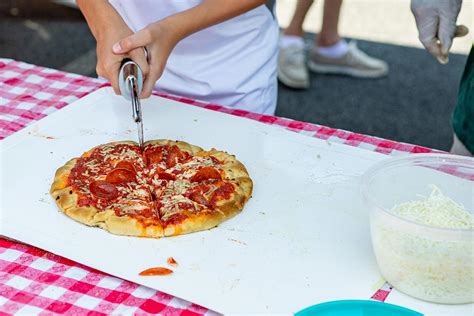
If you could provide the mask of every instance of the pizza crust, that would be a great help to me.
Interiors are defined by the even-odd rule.
[[[164,229],[160,223],[152,222],[145,218],[126,216],[117,216],[112,209],[100,210],[94,207],[77,207],[78,196],[74,189],[68,185],[68,178],[77,161],[77,158],[72,159],[56,171],[55,178],[50,190],[51,195],[62,212],[69,217],[88,226],[99,227],[113,234],[156,238],[164,236],[172,236],[210,229],[241,212],[245,204],[251,196],[253,188],[253,183],[245,167],[234,156],[222,151],[215,150],[205,151],[200,147],[181,141],[161,140],[147,141],[144,145],[176,145],[182,150],[197,156],[213,156],[223,163],[222,168],[225,174],[225,178],[233,183],[235,190],[229,199],[216,202],[217,210],[202,210],[198,213],[187,211],[182,212],[188,217],[178,224],[168,224]],[[116,144],[124,144],[137,145],[137,143],[129,141],[125,141],[99,145],[84,153],[81,157],[87,157],[98,147]]]

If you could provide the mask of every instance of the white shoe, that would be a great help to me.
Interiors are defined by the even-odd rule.
[[[348,46],[348,52],[340,58],[331,58],[321,55],[318,51],[317,47],[313,47],[310,51],[308,65],[310,70],[317,73],[330,74],[336,74],[347,75],[360,78],[376,78],[388,75],[389,68],[387,63],[379,59],[369,56],[358,48],[355,41],[351,41]]]
[[[278,78],[283,84],[292,88],[305,89],[309,87],[310,83],[309,79],[309,75],[306,64],[305,47],[298,45],[291,45],[284,48],[280,48],[278,59]]]

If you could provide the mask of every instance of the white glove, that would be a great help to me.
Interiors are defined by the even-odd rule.
[[[445,64],[448,62],[448,55],[454,38],[464,36],[468,33],[468,29],[465,25],[456,26],[456,21],[462,5],[462,0],[411,0],[411,10],[414,15],[419,33],[419,38],[424,46],[440,63]]]

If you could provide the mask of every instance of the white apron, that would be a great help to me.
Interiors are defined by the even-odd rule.
[[[278,33],[278,25],[267,7],[263,5],[244,14],[196,33],[179,42],[170,55],[164,73],[155,86],[156,90],[235,108],[272,115],[275,111],[277,96],[277,81],[276,77]],[[130,28],[135,32],[145,27],[149,24],[181,11],[189,9],[199,4],[202,0],[164,0],[160,1],[152,0],[109,0]]]

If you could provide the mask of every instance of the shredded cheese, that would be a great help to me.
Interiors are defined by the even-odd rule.
[[[99,154],[96,156],[89,156],[84,164],[85,168],[83,175],[92,181],[99,180],[105,180],[108,173],[115,168],[116,162],[124,159],[133,161],[135,165],[140,167],[137,171],[137,183],[121,183],[116,185],[121,197],[137,203],[136,205],[129,205],[122,200],[110,205],[110,207],[115,207],[120,210],[121,214],[139,214],[140,212],[151,207],[147,203],[141,204],[136,201],[151,200],[150,192],[153,192],[155,197],[159,199],[161,206],[159,215],[163,220],[167,220],[172,216],[180,212],[179,202],[194,206],[189,211],[198,211],[202,209],[202,205],[184,196],[187,191],[200,184],[195,183],[190,180],[196,173],[200,167],[207,166],[219,167],[211,157],[203,156],[194,156],[185,162],[178,162],[171,168],[167,168],[165,160],[150,167],[146,166],[139,152],[133,150],[128,146],[118,146],[114,143],[96,148],[93,154]],[[159,179],[157,174],[159,170],[166,170],[167,173],[175,175],[176,180],[165,180]],[[205,193],[207,199],[217,187],[211,187],[209,191]],[[84,193],[91,194],[87,184],[82,186]]]
[[[395,206],[391,210],[394,214],[420,224],[435,227],[468,230],[461,235],[445,231],[434,232],[428,228],[408,229],[382,213],[374,212],[371,221],[373,246],[381,272],[386,279],[395,287],[401,291],[418,298],[434,302],[451,304],[472,303],[474,298],[474,243],[473,239],[474,227],[474,216],[462,206],[443,194],[437,187],[433,187],[432,193],[427,197]]]
[[[461,205],[443,194],[438,187],[432,185],[432,191],[429,197],[421,200],[404,203],[393,207],[391,211],[399,216],[424,225],[447,228],[468,229],[474,229],[474,216]]]

